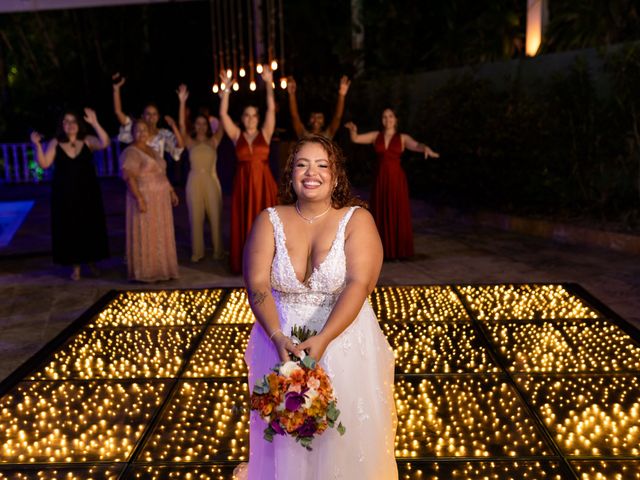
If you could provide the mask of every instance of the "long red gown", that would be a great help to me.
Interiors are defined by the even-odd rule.
[[[387,148],[385,148],[384,135],[381,131],[377,137],[374,144],[375,151],[378,159],[378,169],[370,200],[370,207],[383,243],[385,259],[407,258],[413,256],[414,252],[413,234],[408,185],[406,176],[400,162],[400,158],[403,150],[400,133],[396,133],[391,139]]]
[[[242,256],[244,245],[253,222],[259,213],[266,208],[275,206],[277,198],[277,186],[268,164],[269,146],[260,131],[250,146],[242,132],[236,144],[237,167],[233,183],[232,198],[230,242],[230,268],[233,273],[240,273],[242,269]]]

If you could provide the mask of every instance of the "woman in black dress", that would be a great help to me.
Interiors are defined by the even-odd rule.
[[[81,117],[71,112],[64,113],[57,136],[48,143],[45,152],[42,145],[42,136],[36,132],[31,133],[31,140],[34,145],[38,164],[43,168],[48,168],[54,165],[51,205],[53,263],[72,266],[71,280],[80,279],[80,265],[87,263],[93,268],[94,262],[108,257],[108,241],[104,211],[101,193],[93,162],[93,151],[106,148],[110,142],[108,135],[98,122],[95,112],[85,107],[84,121],[94,129],[97,136],[87,135]]]

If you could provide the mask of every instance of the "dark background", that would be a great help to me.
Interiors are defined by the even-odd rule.
[[[286,71],[298,80],[298,97],[303,120],[311,109],[331,115],[341,74],[355,75],[343,120],[355,119],[362,131],[379,128],[379,113],[388,102],[397,106],[402,130],[427,143],[442,154],[440,161],[424,162],[419,155],[404,154],[412,194],[437,204],[557,218],[626,231],[640,231],[640,8],[637,0],[549,1],[549,21],[541,49],[542,57],[577,51],[560,71],[541,75],[533,89],[525,75],[517,73],[506,78],[484,78],[474,73],[492,62],[533,62],[524,58],[525,0],[480,1],[474,0],[362,0],[365,47],[360,52],[352,49],[351,2],[342,0],[283,0]],[[195,1],[164,4],[38,12],[0,15],[0,142],[27,142],[30,128],[52,135],[60,112],[67,107],[92,106],[111,135],[118,130],[112,106],[111,73],[119,71],[128,78],[122,91],[124,111],[137,116],[146,102],[155,100],[163,114],[177,115],[176,86],[184,81],[191,88],[190,108],[218,110],[218,99],[210,90],[214,81],[210,1]],[[357,186],[366,189],[371,183],[375,160],[370,146],[351,146],[343,130],[336,138],[346,148],[351,176]],[[249,102],[264,106],[264,91],[252,93],[245,86],[231,98],[231,114],[238,119],[241,107]],[[277,87],[279,139],[292,139],[286,93]],[[420,75],[435,72],[451,78],[436,88],[420,83]],[[591,49],[586,61],[580,49]]]
[[[158,103],[162,111],[175,114],[176,102],[173,92],[179,83],[186,82],[192,90],[192,105],[208,105],[217,110],[217,99],[209,91],[214,80],[210,2],[206,0],[163,4],[33,12],[0,15],[0,141],[17,141],[27,138],[29,127],[49,132],[63,106],[94,106],[107,127],[115,128],[111,104],[110,75],[117,70],[129,79],[123,91],[124,108],[129,112],[139,112],[145,102],[152,100]],[[364,60],[363,80],[383,74],[404,74],[523,57],[526,0],[506,0],[480,2],[473,0],[362,0],[365,46],[361,53],[351,49],[351,2],[340,0],[283,0],[285,51],[287,74],[294,74],[300,84],[301,109],[322,108],[331,114],[338,79],[342,73],[353,75],[356,60]],[[607,45],[640,38],[640,25],[637,2],[626,0],[576,2],[569,0],[552,0],[550,4],[550,23],[542,50],[548,52]]]

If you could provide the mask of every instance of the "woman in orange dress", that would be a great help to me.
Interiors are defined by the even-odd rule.
[[[222,81],[230,85],[221,93],[220,118],[225,131],[236,147],[237,165],[233,183],[230,234],[230,268],[233,273],[240,273],[242,269],[242,255],[245,242],[254,220],[261,211],[276,204],[277,196],[277,186],[269,166],[269,144],[275,128],[275,103],[272,82],[272,72],[266,68],[262,75],[266,88],[267,109],[264,122],[261,129],[258,128],[259,122],[258,108],[254,106],[245,107],[241,119],[243,129],[239,128],[228,114],[230,86],[233,82],[225,77]]]
[[[370,207],[383,243],[384,255],[386,260],[408,258],[414,255],[413,234],[408,185],[406,176],[400,162],[402,154],[405,148],[412,151],[423,153],[425,159],[430,157],[438,158],[439,154],[433,151],[426,145],[415,140],[407,134],[397,132],[397,117],[392,109],[388,108],[383,111],[382,120],[383,129],[362,134],[358,134],[356,125],[352,122],[348,122],[345,126],[349,129],[351,139],[354,143],[365,144],[373,144],[378,160],[377,173],[370,199]]]

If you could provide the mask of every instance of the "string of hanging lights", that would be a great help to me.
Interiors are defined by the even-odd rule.
[[[212,87],[214,94],[231,87],[235,92],[246,84],[251,91],[256,91],[255,73],[261,74],[267,64],[277,75],[281,89],[287,89],[287,81],[285,72],[284,39],[284,20],[282,0],[210,0],[210,16],[212,43],[214,78],[226,77],[227,81],[216,80]],[[274,74],[274,87],[277,80]]]

